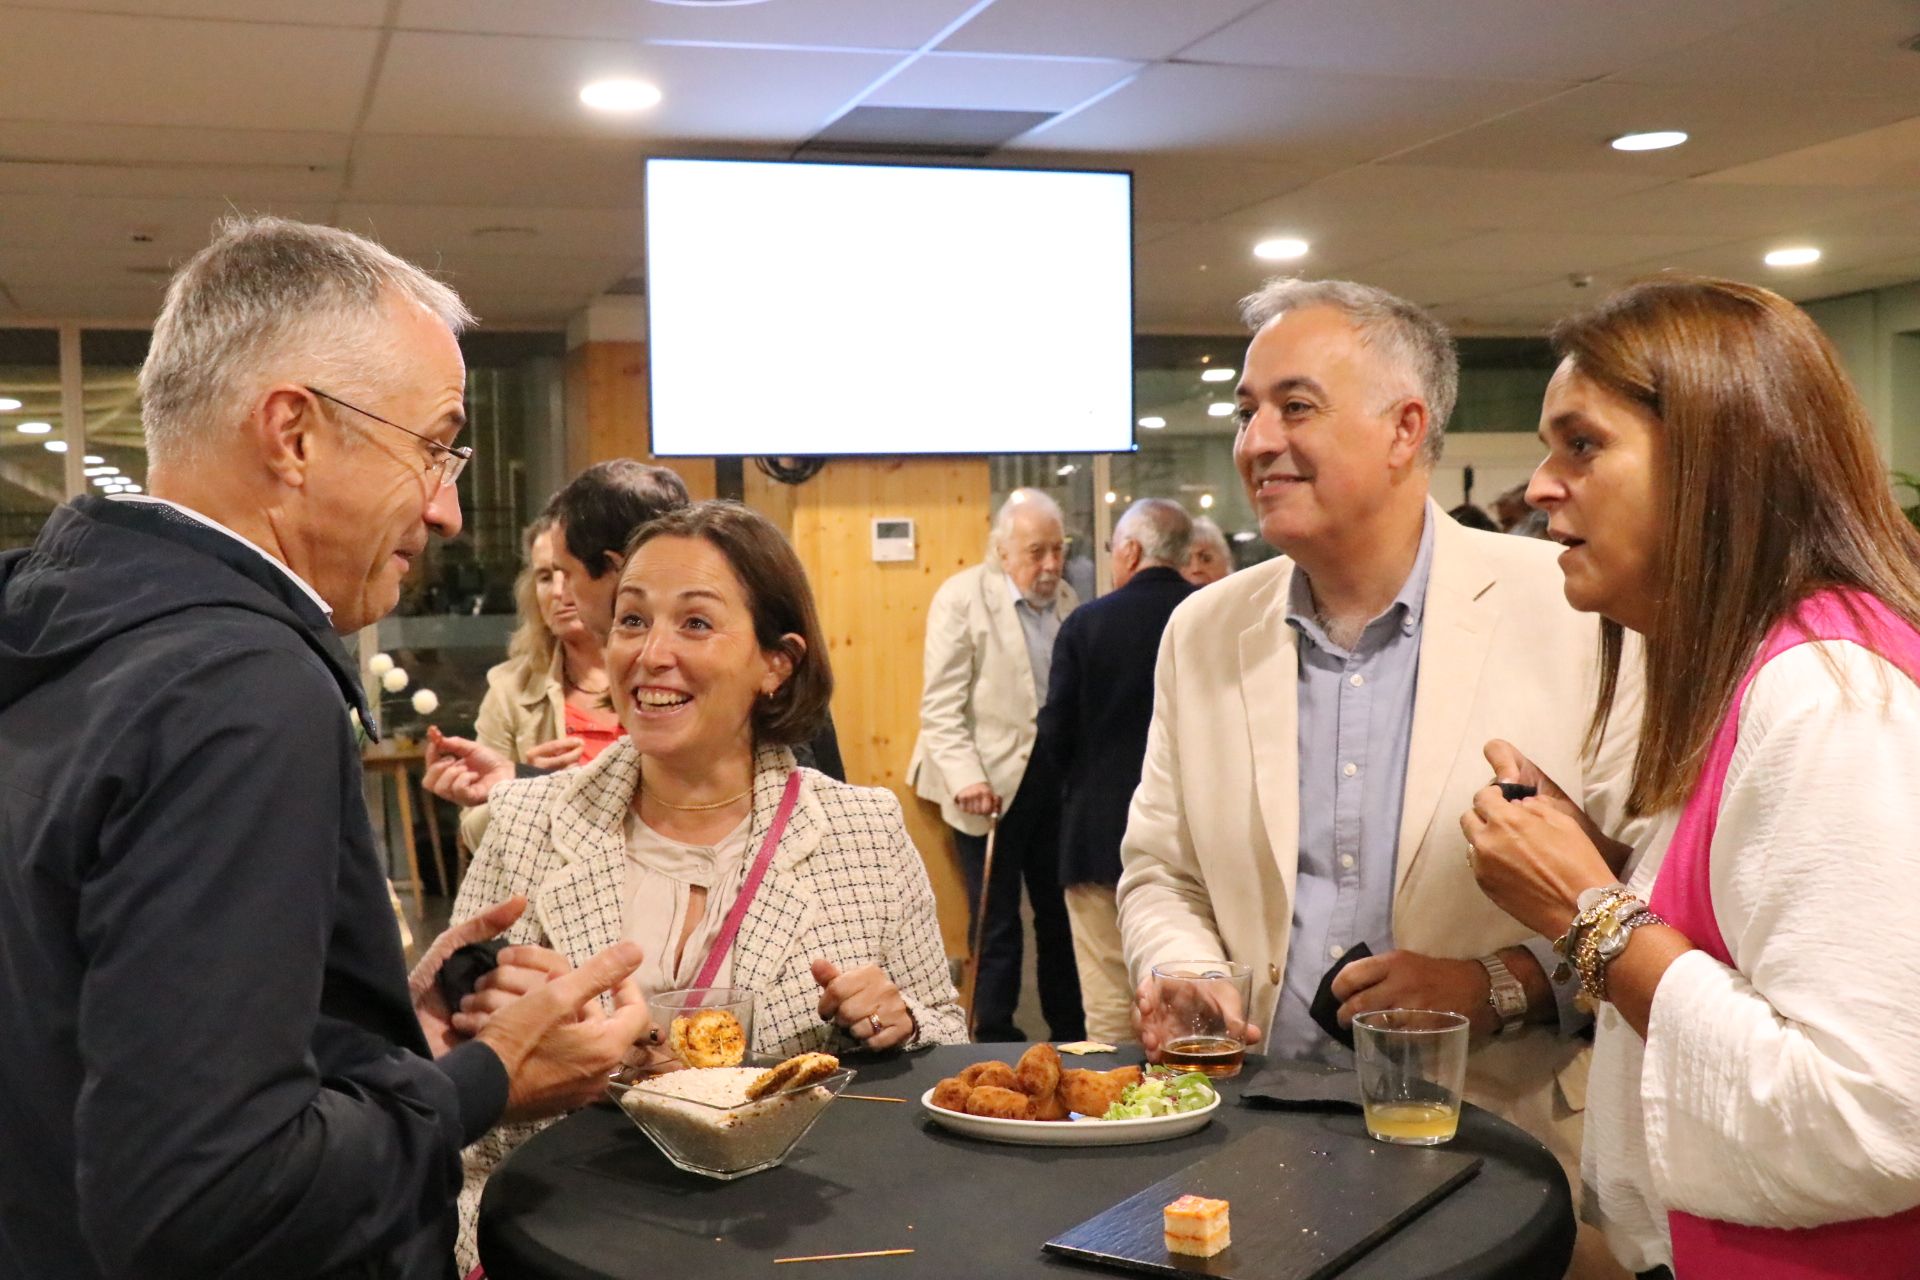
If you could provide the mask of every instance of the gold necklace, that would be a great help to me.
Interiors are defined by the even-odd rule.
[[[724,808],[745,798],[752,792],[750,788],[728,798],[715,802],[703,804],[684,805],[666,801],[643,785],[641,789],[643,796],[649,797],[656,803],[668,808],[680,811],[709,811]]]

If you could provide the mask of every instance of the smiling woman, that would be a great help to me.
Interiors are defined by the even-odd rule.
[[[965,1027],[948,974],[928,878],[891,791],[844,785],[795,764],[789,745],[807,740],[826,715],[833,680],[806,573],[782,535],[768,520],[738,504],[706,501],[668,513],[644,526],[629,545],[618,585],[607,657],[613,704],[628,735],[583,768],[495,788],[489,799],[491,821],[454,913],[524,892],[535,905],[508,936],[515,945],[463,1006],[457,1024],[471,1032],[511,1000],[596,951],[602,940],[636,940],[647,952],[637,978],[645,994],[686,987],[731,986],[757,994],[753,1052],[771,1056],[965,1042]],[[461,1262],[472,1265],[471,1228],[481,1185],[498,1160],[527,1135],[525,1130],[498,1133],[468,1150]]]

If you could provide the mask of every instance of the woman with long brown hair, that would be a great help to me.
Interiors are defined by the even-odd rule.
[[[1613,706],[1626,629],[1645,638],[1645,711],[1628,810],[1649,819],[1638,849],[1604,837],[1509,743],[1487,746],[1498,779],[1536,784],[1540,797],[1509,802],[1490,785],[1461,819],[1481,886],[1500,906],[1559,943],[1599,1013],[1582,1165],[1588,1205],[1623,1264],[1643,1273],[1696,1277],[1913,1276],[1920,1261],[1920,1032],[1913,1010],[1920,990],[1920,684],[1920,538],[1895,505],[1867,414],[1826,341],[1806,314],[1767,290],[1718,280],[1665,278],[1632,286],[1555,331],[1562,362],[1547,391],[1540,432],[1550,451],[1530,484],[1528,501],[1548,512],[1571,604],[1604,616],[1606,666],[1593,731],[1632,709]]]

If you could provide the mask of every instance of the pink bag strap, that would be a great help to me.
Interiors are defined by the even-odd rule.
[[[797,803],[801,784],[801,773],[796,769],[790,772],[781,801],[760,848],[709,952],[694,985],[702,988],[711,986],[735,938],[756,893],[763,880]]]

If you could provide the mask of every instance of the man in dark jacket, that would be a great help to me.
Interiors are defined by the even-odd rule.
[[[1112,550],[1115,591],[1082,605],[1063,622],[1055,647],[1046,703],[1040,714],[1036,759],[1049,758],[1062,779],[1061,868],[1089,1036],[1114,1042],[1131,1038],[1131,986],[1123,957],[1115,904],[1115,889],[1121,870],[1119,851],[1133,791],[1139,782],[1152,713],[1154,669],[1161,635],[1174,609],[1196,589],[1179,571],[1187,559],[1193,521],[1177,502],[1145,498],[1129,507],[1114,528]]]
[[[0,556],[0,1275],[11,1277],[449,1277],[460,1149],[500,1119],[552,1114],[588,1100],[645,1024],[645,1008],[627,982],[609,1015],[595,998],[632,972],[638,950],[624,945],[501,1012],[478,1037],[460,1044],[431,978],[453,946],[503,930],[525,904],[510,901],[448,932],[409,981],[365,804],[353,717],[372,727],[360,685],[338,639],[392,609],[403,577],[430,537],[456,534],[464,372],[453,330],[468,318],[452,292],[373,244],[334,230],[263,218],[229,222],[172,282],[141,380],[152,498],[81,498],[53,513],[32,549]]]

